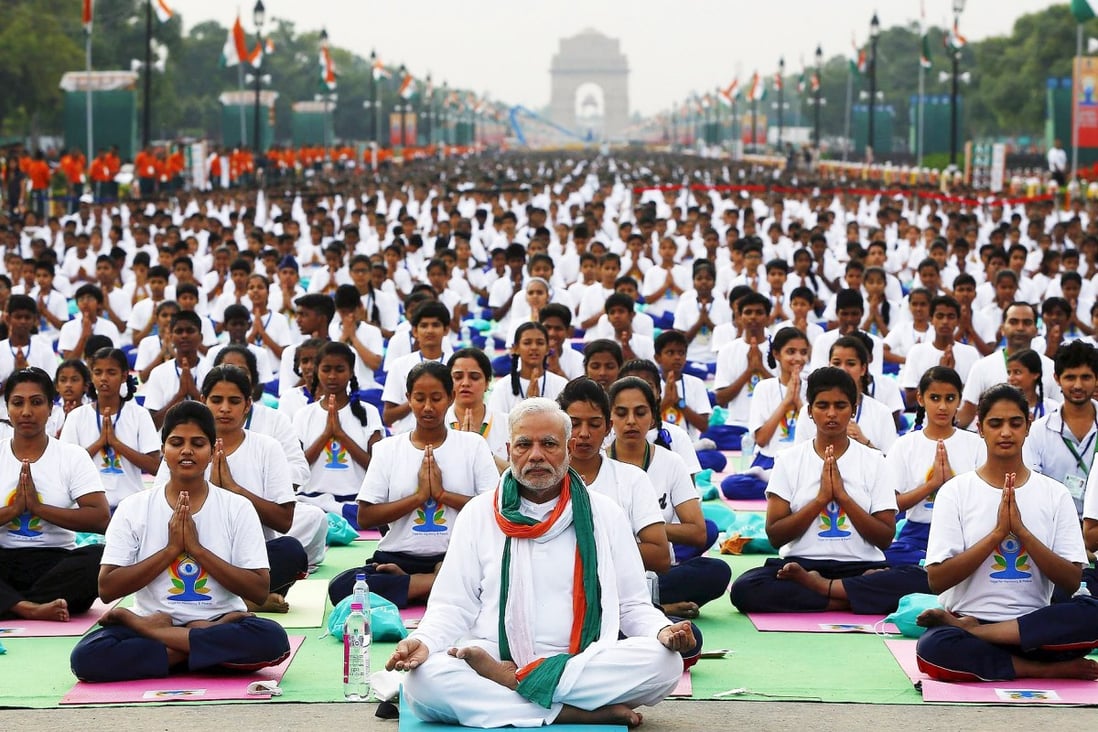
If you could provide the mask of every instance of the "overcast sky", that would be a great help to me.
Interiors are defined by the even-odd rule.
[[[549,66],[561,40],[589,27],[619,39],[630,66],[630,110],[651,115],[696,90],[703,92],[729,83],[736,75],[745,80],[756,68],[769,75],[776,71],[779,57],[785,55],[787,74],[799,69],[802,59],[810,63],[818,42],[827,56],[851,53],[851,37],[865,42],[871,16],[876,9],[883,27],[918,20],[921,0],[595,0],[422,0],[412,3],[393,0],[264,0],[268,16],[292,20],[299,31],[326,27],[333,43],[367,57],[372,47],[387,64],[405,63],[418,78],[430,71],[435,80],[488,93],[493,99],[539,108],[549,103]],[[961,33],[971,40],[1009,33],[1017,16],[1059,4],[1050,0],[968,0],[961,18]],[[182,15],[186,28],[210,18],[231,26],[239,7],[246,33],[252,34],[252,1],[238,5],[224,0],[167,0]],[[924,0],[928,23],[944,26],[951,22],[952,0]]]

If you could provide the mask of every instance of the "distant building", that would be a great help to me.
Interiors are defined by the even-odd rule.
[[[587,29],[572,37],[561,39],[558,53],[554,55],[550,69],[551,79],[550,115],[552,121],[592,140],[611,138],[621,134],[629,124],[628,81],[629,68],[625,55],[621,52],[619,40],[608,37],[593,29]]]

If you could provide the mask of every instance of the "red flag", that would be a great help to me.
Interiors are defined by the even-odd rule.
[[[92,24],[93,14],[93,0],[83,0],[82,17],[82,22],[86,31],[90,32]]]

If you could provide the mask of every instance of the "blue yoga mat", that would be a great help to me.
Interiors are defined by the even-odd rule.
[[[481,729],[454,725],[425,722],[416,718],[401,695],[400,706],[399,732],[428,732],[445,729],[452,730],[464,730]],[[554,724],[550,728],[542,727],[508,727],[507,730],[543,730],[550,729],[554,732],[626,732],[627,728],[625,725],[561,724]]]

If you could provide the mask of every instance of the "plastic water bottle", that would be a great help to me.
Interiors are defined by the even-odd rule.
[[[748,460],[752,460],[755,447],[755,442],[753,433],[749,430],[744,433],[741,439],[741,454],[744,459]]]
[[[463,321],[460,330],[459,336],[461,345],[464,347],[472,347],[471,333],[471,329],[467,321]]]
[[[362,607],[365,615],[367,614],[369,606],[369,589],[364,572],[358,572],[355,576],[355,581],[352,591],[352,603],[359,603]]]
[[[346,701],[367,701],[370,695],[369,676],[370,670],[369,655],[371,638],[367,618],[360,603],[355,602],[344,626],[344,689]]]

